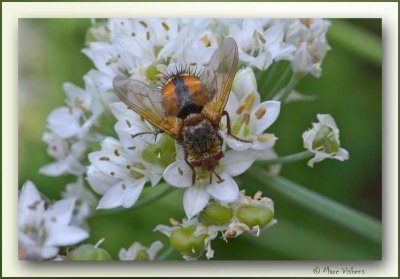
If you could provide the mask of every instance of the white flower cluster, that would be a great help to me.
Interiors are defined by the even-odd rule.
[[[321,64],[329,47],[325,37],[330,22],[318,19],[111,19],[104,21],[94,21],[87,35],[87,47],[82,51],[96,66],[84,76],[84,89],[69,83],[64,84],[67,105],[55,109],[48,116],[47,130],[43,135],[43,140],[48,146],[47,152],[55,161],[42,167],[39,171],[47,176],[73,175],[77,177],[77,181],[68,185],[62,195],[64,199],[45,209],[44,203],[34,185],[28,181],[20,194],[20,243],[26,258],[47,259],[55,257],[58,252],[58,247],[72,245],[88,237],[86,219],[93,214],[94,208],[107,209],[118,207],[130,208],[136,203],[146,184],[156,187],[163,179],[172,186],[184,188],[183,205],[187,218],[182,224],[175,224],[174,228],[157,227],[169,236],[178,228],[195,228],[195,234],[204,246],[194,254],[190,251],[184,254],[187,259],[198,257],[199,252],[205,247],[208,259],[214,257],[210,242],[220,233],[224,239],[248,232],[257,235],[261,227],[267,227],[275,223],[272,200],[266,198],[245,196],[232,177],[242,174],[257,160],[276,157],[273,147],[277,138],[266,131],[276,120],[279,115],[281,102],[277,101],[263,101],[257,89],[257,82],[254,71],[266,71],[276,60],[290,60],[293,73],[299,76],[310,73],[315,76],[321,75]],[[192,183],[192,170],[184,159],[182,150],[172,138],[164,134],[148,135],[157,132],[153,126],[118,100],[112,89],[112,79],[117,76],[129,77],[153,86],[160,78],[160,73],[166,70],[169,65],[195,65],[200,68],[209,61],[211,56],[225,37],[232,37],[239,47],[239,65],[225,110],[229,113],[232,133],[238,140],[227,135],[228,124],[225,117],[221,124],[222,150],[224,155],[215,169],[221,180],[210,180],[209,173],[201,169],[197,170],[196,181]],[[233,217],[222,225],[204,225],[200,219],[202,212],[215,203],[226,206],[233,212]],[[153,259],[163,244],[156,242],[148,249],[135,242],[128,250],[122,249],[119,255],[121,260]],[[318,133],[309,131],[304,134],[306,147],[316,153],[316,158],[311,163],[321,160],[329,150],[314,144]],[[327,122],[332,134],[326,135],[339,144],[335,123]],[[344,151],[337,149],[327,157],[344,158]],[[101,196],[100,200],[86,187],[85,178],[95,193]],[[259,219],[249,220],[248,211]],[[106,128],[98,125],[108,119]],[[100,143],[100,150],[94,148]],[[260,220],[268,220],[260,225]]]
[[[46,209],[45,202],[33,183],[29,181],[24,184],[19,197],[18,225],[19,231],[20,259],[29,260],[34,260],[49,259],[57,256],[60,247],[65,246],[69,246],[81,242],[89,236],[85,230],[71,224],[74,207],[76,200],[72,198],[64,199],[51,204]]]

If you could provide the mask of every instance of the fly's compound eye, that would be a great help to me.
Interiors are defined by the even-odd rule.
[[[213,154],[213,159],[218,160],[220,160],[224,155],[224,153],[220,150],[216,152]]]

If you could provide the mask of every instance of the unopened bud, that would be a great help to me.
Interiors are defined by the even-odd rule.
[[[251,228],[258,225],[261,228],[265,227],[273,218],[273,212],[269,209],[264,207],[254,206],[249,205],[247,206],[243,206],[237,210],[236,216],[240,222],[245,224],[249,226]]]
[[[112,260],[111,256],[109,254],[106,250],[101,248],[97,248],[94,246],[90,244],[85,244],[81,245],[76,249],[67,254],[67,260],[76,261],[103,261]]]
[[[170,239],[170,243],[174,248],[182,253],[192,257],[199,257],[203,253],[205,249],[205,245],[204,241],[208,235],[202,234],[198,236],[195,236],[194,233],[196,229],[195,227],[184,227],[175,230],[171,232]]]
[[[201,213],[199,217],[199,221],[205,225],[223,225],[227,223],[231,220],[233,215],[231,209],[223,206],[217,203],[212,202],[207,205],[207,206]]]

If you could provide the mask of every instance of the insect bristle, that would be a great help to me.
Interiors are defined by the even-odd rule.
[[[160,80],[156,83],[159,90],[162,90],[166,84],[175,78],[180,76],[184,74],[198,78],[200,77],[201,72],[202,68],[196,64],[194,65],[180,63],[176,63],[176,64],[168,66],[164,71],[160,71]]]

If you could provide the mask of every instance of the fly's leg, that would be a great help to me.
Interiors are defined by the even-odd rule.
[[[230,119],[229,115],[227,111],[223,111],[222,116],[226,116],[227,120],[227,132],[228,136],[230,136],[235,139],[241,142],[250,143],[252,143],[252,141],[244,140],[239,138],[232,134],[231,128]]]
[[[224,182],[224,179],[221,178],[219,174],[215,171],[211,172],[210,173],[210,184],[211,182],[212,173],[214,173],[218,179],[217,183],[221,183]]]
[[[164,133],[162,132],[164,131],[158,130],[154,132],[142,132],[134,134],[131,135],[131,137],[132,139],[138,136],[145,135],[153,135],[154,137],[154,141],[158,140],[157,139],[157,137],[160,133]]]
[[[192,185],[194,185],[195,184],[196,174],[195,168],[193,166],[188,160],[188,154],[185,150],[184,152],[184,159],[187,164],[188,164],[192,171]]]

